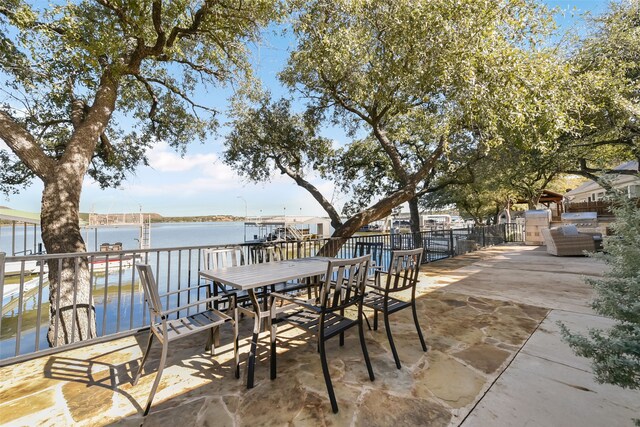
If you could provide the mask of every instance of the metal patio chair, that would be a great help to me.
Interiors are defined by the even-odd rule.
[[[383,267],[382,257],[384,248],[383,242],[356,242],[354,250],[354,256],[358,257],[371,254],[371,262],[369,270],[369,280],[371,281],[375,280],[375,276],[377,271],[382,271]]]
[[[231,267],[245,264],[244,254],[240,246],[229,246],[231,247],[219,248],[206,248],[202,250],[203,264],[203,269],[208,270]],[[231,294],[235,295],[238,300],[242,299],[244,302],[246,299],[246,294],[244,298],[240,297],[233,291],[221,284],[216,284],[210,283],[210,291],[213,296],[218,296],[220,290],[225,295],[225,299],[229,299]],[[214,304],[216,310],[218,307],[217,300]]]
[[[149,309],[151,321],[148,343],[141,362],[133,381],[134,387],[140,378],[155,335],[162,345],[162,352],[158,370],[149,395],[144,411],[144,416],[148,414],[165,366],[169,343],[202,331],[209,330],[210,332],[205,348],[214,354],[214,334],[220,326],[229,322],[233,324],[234,332],[235,377],[239,379],[238,336],[238,324],[235,316],[235,296],[230,301],[230,312],[234,313],[233,317],[212,308],[211,303],[220,297],[208,297],[200,300],[200,286],[194,286],[163,294],[159,294],[157,285],[150,265],[144,264],[136,265],[144,290],[145,299]],[[162,305],[162,299],[166,301],[183,293],[187,303],[174,308],[169,309]],[[196,295],[191,295],[195,289]]]
[[[249,263],[254,264],[268,262],[280,261],[284,259],[284,255],[280,246],[266,245],[259,245],[257,246],[251,246],[249,249]]]
[[[378,328],[378,312],[384,316],[385,327],[388,339],[397,368],[401,368],[400,360],[392,336],[389,319],[389,315],[406,308],[411,307],[415,325],[423,351],[428,351],[418,320],[415,299],[416,288],[423,248],[418,248],[412,250],[392,251],[388,272],[378,272],[375,284],[367,283],[372,290],[366,294],[363,302],[364,306],[374,310],[374,331]],[[411,291],[410,302],[394,297],[398,293],[407,290]],[[385,276],[384,285],[381,285],[383,275]]]
[[[271,379],[276,379],[276,346],[277,326],[278,322],[286,322],[301,328],[317,337],[317,344],[322,366],[323,373],[333,413],[338,413],[338,407],[330,376],[325,347],[325,341],[338,335],[340,336],[340,346],[344,345],[344,332],[352,327],[358,326],[360,342],[370,380],[374,381],[374,375],[366,346],[362,321],[363,321],[362,303],[367,279],[367,272],[370,261],[370,255],[351,259],[333,260],[328,262],[327,272],[321,285],[319,299],[305,300],[299,299],[287,294],[277,293],[271,293],[271,355],[270,359]],[[348,310],[357,309],[357,319],[346,317],[344,312]],[[276,300],[285,300],[289,304],[281,308],[277,306]]]

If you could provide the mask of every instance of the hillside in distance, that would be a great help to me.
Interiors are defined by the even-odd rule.
[[[229,215],[211,215],[189,216],[181,216],[177,217],[171,216],[166,217],[156,213],[142,213],[146,222],[150,218],[151,223],[176,222],[222,222],[243,221],[245,218]],[[108,214],[86,213],[80,213],[81,220],[85,221],[91,225],[107,225],[130,224],[138,224],[140,221],[140,213],[112,213]]]

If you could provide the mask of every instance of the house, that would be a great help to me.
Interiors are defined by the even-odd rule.
[[[601,201],[604,197],[605,193],[605,189],[596,182],[591,180],[582,184],[576,188],[566,193],[565,196],[570,203],[584,203]],[[621,175],[615,176],[612,187],[626,192],[629,198],[636,198],[640,197],[640,177],[637,175]],[[638,161],[630,161],[614,167],[614,170],[638,170]]]

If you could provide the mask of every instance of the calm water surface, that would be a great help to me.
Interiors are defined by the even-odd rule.
[[[132,268],[121,270],[111,271],[109,275],[97,274],[93,279],[93,296],[98,334],[103,335],[143,326],[148,322],[141,286]],[[24,354],[35,350],[36,340],[41,348],[47,348],[46,335],[48,326],[49,296],[48,283],[46,279],[40,291],[36,288],[25,294],[21,310],[14,302],[8,306],[12,298],[3,298],[3,309],[0,333],[0,358],[15,356],[18,325],[21,324],[19,353]],[[244,239],[244,226],[242,222],[200,222],[198,223],[161,223],[151,224],[151,248],[161,248],[230,244],[242,243]],[[100,244],[121,242],[124,249],[137,249],[140,229],[134,226],[126,227],[102,227],[97,230],[97,237],[95,229],[83,229],[83,235],[88,251],[98,250]],[[34,228],[28,225],[25,236],[24,227],[16,227],[15,241],[12,241],[12,226],[2,226],[0,230],[0,252],[5,252],[10,255],[14,246],[17,253],[27,250],[32,250],[34,246]],[[198,262],[197,257],[189,264],[186,258],[180,259],[178,251],[172,251],[171,256],[171,282],[173,287],[179,284],[178,276],[184,279],[189,270],[197,271]],[[167,273],[163,271],[157,279],[160,287],[164,288],[168,280]],[[38,306],[41,306],[40,314],[42,322],[40,328],[36,328],[38,313]],[[38,226],[35,231],[35,246],[41,242]],[[160,262],[163,267],[167,266],[166,252]],[[157,260],[153,256],[149,261],[154,266]]]
[[[151,224],[151,248],[209,245],[244,243],[244,226],[242,222],[199,222],[197,223],[157,223]],[[83,229],[82,232],[88,251],[97,251],[101,243],[110,243],[121,242],[124,249],[137,249],[139,245],[138,240],[140,231],[139,227],[132,226],[124,227],[106,227]],[[23,226],[16,226],[15,247],[16,252],[21,252],[25,250],[32,250],[34,246],[34,231],[32,226],[27,227],[25,248],[25,231]],[[1,226],[0,231],[0,251],[12,255],[12,245],[11,226]],[[36,244],[41,243],[39,225],[36,229]]]

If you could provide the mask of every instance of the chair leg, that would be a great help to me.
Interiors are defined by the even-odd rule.
[[[133,383],[132,385],[135,386],[140,378],[142,373],[143,367],[148,357],[150,349],[152,345],[154,335],[152,331],[149,331],[149,335],[148,342],[146,349],[143,354],[143,357],[137,372],[134,378]]]
[[[374,330],[378,330],[378,311],[376,310],[374,310],[374,323],[373,328]]]
[[[414,321],[416,328],[421,344],[423,350],[425,353],[428,349],[425,342],[418,320],[417,312],[415,303],[415,299],[413,302],[412,300],[412,309],[414,320]]]
[[[238,311],[237,307],[234,307],[234,321],[233,319],[234,327],[233,335],[234,337],[234,348],[235,370],[235,377],[240,379],[240,363],[238,349],[239,345],[239,320]]]
[[[214,354],[216,348],[220,346],[220,329],[221,328],[217,327],[212,329],[212,354]]]
[[[373,371],[366,344],[363,325],[361,318],[358,323],[359,335],[361,346],[365,360],[370,380],[374,382],[375,378]]]
[[[333,413],[338,413],[338,407],[330,376],[330,373],[327,361],[326,356],[324,341],[320,339],[318,344],[319,348],[322,368],[325,381]]]
[[[276,379],[277,372],[276,371],[276,363],[277,351],[276,344],[277,326],[272,320],[270,331],[270,379],[272,380]]]
[[[366,322],[367,326],[369,330],[372,330],[372,328],[367,316],[364,313],[363,316]],[[374,309],[374,313],[375,315],[375,311]]]
[[[399,357],[394,343],[390,327],[389,316],[385,313],[384,319],[386,332],[390,346],[394,359],[397,369],[401,369],[401,365]]]
[[[154,397],[162,375],[167,356],[168,348],[168,342],[164,339],[163,345],[162,354],[157,374],[151,389],[150,394],[148,398],[147,404],[143,415],[146,416],[149,412]]]
[[[259,338],[259,334],[261,327],[261,320],[257,312],[254,323],[254,329],[253,331],[248,360],[248,369],[247,388],[253,388],[254,384],[255,358],[256,358],[257,344]]]

